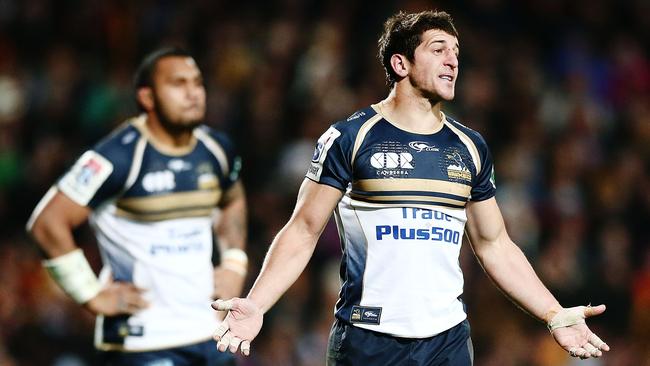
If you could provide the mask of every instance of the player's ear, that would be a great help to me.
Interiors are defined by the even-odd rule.
[[[151,88],[149,87],[142,87],[137,90],[137,99],[139,104],[147,111],[153,110],[154,108],[154,103],[153,92]]]
[[[393,54],[390,60],[391,66],[396,74],[400,77],[403,78],[407,76],[409,71],[409,67],[410,65],[408,61],[404,55],[398,54]]]

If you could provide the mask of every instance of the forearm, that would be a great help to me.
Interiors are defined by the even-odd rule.
[[[221,216],[215,230],[215,232],[219,240],[219,247],[222,252],[229,249],[245,249],[247,234],[247,209],[245,196],[242,183],[237,183],[227,194],[222,208]]]
[[[521,308],[539,320],[546,322],[561,309],[561,305],[539,279],[523,252],[510,240],[503,240],[496,243],[481,246],[481,250],[476,252],[478,258],[487,274],[495,283],[500,290],[511,300]]]
[[[78,303],[88,305],[89,301],[97,296],[101,289],[99,282],[82,251],[76,246],[72,233],[72,228],[63,221],[54,219],[50,216],[38,221],[31,230],[32,235],[49,259],[43,261],[43,265],[56,283],[73,299]]]
[[[301,230],[290,222],[278,234],[270,247],[259,275],[247,297],[260,307],[262,312],[267,312],[298,278],[306,266],[315,248],[319,233],[311,233]]]

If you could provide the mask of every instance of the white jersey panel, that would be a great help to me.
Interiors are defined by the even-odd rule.
[[[389,207],[381,208],[353,207],[351,199],[346,195],[339,205],[338,214],[343,225],[347,267],[350,271],[362,267],[359,304],[353,307],[349,321],[358,327],[402,337],[417,338],[429,337],[451,328],[466,318],[462,302],[458,299],[463,290],[463,278],[459,263],[459,256],[466,217],[464,210],[441,208],[431,209],[411,207]]]
[[[135,221],[115,215],[115,205],[108,204],[95,211],[89,220],[96,233],[105,265],[114,278],[130,281],[136,286],[146,290],[144,297],[151,306],[128,318],[129,334],[124,340],[123,349],[129,351],[159,349],[197,342],[210,338],[218,323],[215,313],[210,306],[213,288],[212,241],[212,220],[206,217],[184,218],[146,223]],[[97,322],[96,331],[102,333],[102,322]],[[99,349],[107,348],[102,343],[96,345]],[[105,339],[100,336],[95,339]]]

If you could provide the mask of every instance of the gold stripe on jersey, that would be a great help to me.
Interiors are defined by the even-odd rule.
[[[471,156],[473,161],[476,168],[476,175],[480,174],[481,168],[481,164],[480,155],[476,146],[472,140],[463,132],[445,119],[445,123],[459,138],[467,148]]]
[[[172,211],[204,208],[209,209],[216,207],[222,194],[221,190],[217,189],[215,190],[207,190],[173,193],[160,195],[141,197],[121,198],[116,201],[117,208],[135,214],[155,214],[172,212]]]
[[[214,207],[203,207],[205,208],[187,209],[181,209],[169,212],[155,213],[140,213],[130,212],[117,207],[116,211],[116,216],[124,217],[130,219],[140,221],[159,221],[195,217],[208,217],[212,215]]]
[[[376,114],[376,115],[372,117],[362,124],[357,134],[354,145],[351,158],[351,165],[353,166],[356,155],[365,137],[372,127],[383,118],[380,114]]]
[[[413,207],[425,209],[431,209],[432,206],[444,207],[445,209],[456,210],[460,211],[464,210],[464,206],[450,206],[438,204],[434,203],[428,204],[417,202],[404,202],[396,203],[374,202],[357,200],[350,198],[350,206],[357,208],[394,208]]]
[[[432,179],[400,178],[392,178],[390,179],[364,179],[355,181],[351,184],[354,190],[369,192],[384,191],[382,192],[399,191],[418,191],[438,193],[449,194],[455,195],[461,197],[470,197],[471,187],[467,185],[459,183]]]
[[[351,198],[356,200],[377,201],[381,202],[390,201],[401,201],[400,203],[407,201],[423,203],[429,202],[433,204],[440,203],[463,207],[466,203],[466,201],[459,200],[448,198],[437,197],[431,196],[413,195],[385,196],[375,196],[361,195],[353,193],[350,193]]]
[[[190,141],[187,146],[177,147],[170,146],[160,141],[151,134],[146,124],[146,115],[143,114],[133,119],[132,125],[139,131],[156,150],[164,154],[172,156],[180,156],[188,154],[193,151],[197,143],[197,138],[193,134]]]

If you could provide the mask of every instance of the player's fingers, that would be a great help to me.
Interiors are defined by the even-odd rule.
[[[581,347],[577,347],[575,351],[576,356],[582,359],[586,359],[590,357],[590,353],[585,350],[585,349]]]
[[[217,347],[219,351],[224,352],[228,349],[232,336],[230,332],[225,333],[217,343]]]
[[[131,308],[138,310],[148,307],[149,303],[145,300],[141,293],[134,289],[124,294],[123,293],[124,300],[128,305]]]
[[[587,354],[588,354],[586,350],[581,347],[571,347],[569,350],[569,354],[573,357],[578,357],[582,359],[586,358]]]
[[[248,356],[250,355],[250,351],[251,345],[250,341],[242,341],[241,344],[241,352],[244,356]]]
[[[609,346],[596,335],[597,334],[591,333],[588,339],[590,343],[600,350],[605,351],[609,351]]]
[[[234,335],[230,341],[229,350],[232,353],[236,353],[242,341],[241,339],[235,336]]]
[[[138,287],[132,283],[124,282],[120,282],[120,287],[125,291],[130,293],[141,294],[147,291],[145,288]]]
[[[606,310],[606,306],[602,304],[594,307],[590,306],[585,307],[584,313],[585,317],[589,317],[598,315],[602,313]]]
[[[128,304],[123,294],[118,294],[117,299],[116,305],[118,313],[129,313]]]
[[[234,304],[234,303],[233,299],[227,300],[223,300],[219,299],[217,300],[211,304],[212,308],[219,311],[227,311],[231,310]]]
[[[224,322],[223,320],[219,326],[218,326],[213,335],[213,339],[218,342],[226,333],[229,329],[229,325],[227,321],[225,319]]]
[[[586,343],[583,347],[590,355],[592,357],[598,357],[602,356],[602,352],[597,348],[595,347],[590,343]]]

